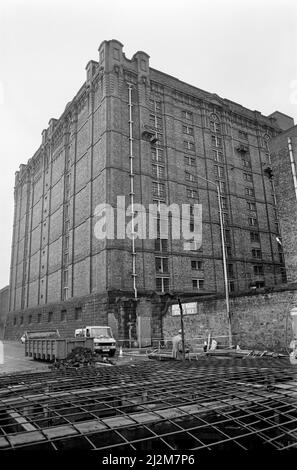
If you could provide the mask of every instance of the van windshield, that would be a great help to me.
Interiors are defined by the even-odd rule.
[[[110,327],[93,327],[95,328],[90,328],[90,336],[94,338],[107,337],[112,338],[112,335]]]

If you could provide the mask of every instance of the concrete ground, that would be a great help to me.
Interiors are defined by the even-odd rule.
[[[0,374],[9,374],[17,372],[22,372],[29,371],[33,372],[48,371],[49,369],[49,363],[44,361],[34,360],[30,358],[25,356],[25,345],[20,342],[12,341],[3,341],[4,348],[3,361],[2,361],[0,356]],[[115,358],[117,365],[123,365],[143,361],[148,359],[145,354],[139,355],[135,354],[131,355],[130,352],[132,351],[127,351],[127,354],[124,350],[123,356]]]
[[[25,345],[20,342],[12,341],[3,341],[4,347],[3,361],[0,361],[0,374],[5,374],[17,372],[30,371],[48,371],[48,363],[39,361],[35,361],[25,356]]]

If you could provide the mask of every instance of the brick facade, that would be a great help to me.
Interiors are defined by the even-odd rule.
[[[279,256],[274,194],[264,168],[268,153],[267,139],[281,132],[275,120],[182,82],[150,67],[148,54],[139,51],[129,60],[124,56],[122,43],[113,40],[103,42],[99,48],[99,61],[89,61],[86,81],[58,119],[50,119],[48,128],[42,132],[42,145],[26,165],[21,165],[15,180],[15,211],[12,249],[10,307],[7,331],[9,337],[19,336],[23,328],[19,319],[30,312],[47,312],[51,305],[57,305],[57,312],[82,299],[106,296],[108,292],[129,292],[132,300],[134,293],[133,277],[140,292],[149,299],[152,291],[223,292],[224,288],[217,193],[214,186],[198,178],[202,177],[215,182],[221,186],[230,287],[231,292],[241,292],[253,288],[278,284],[284,281],[284,265]],[[99,240],[93,235],[98,220],[95,211],[98,204],[107,203],[115,207],[119,195],[126,195],[126,209],[131,200],[131,176],[134,182],[134,202],[147,206],[155,202],[186,204],[201,203],[203,214],[203,241],[200,250],[184,251],[182,240],[173,240],[169,232],[167,247],[157,248],[155,240],[135,240],[135,260],[136,272],[132,273],[132,244],[131,239]],[[166,258],[161,270],[157,268],[158,258]],[[107,314],[111,305],[107,295]],[[148,136],[155,136],[158,141],[152,142]],[[133,111],[130,128],[129,109]],[[132,91],[132,99],[129,103],[129,87]],[[132,158],[129,144],[133,140]],[[111,313],[110,320],[118,328]],[[251,240],[251,232],[257,235]],[[155,327],[150,327],[153,336]],[[82,321],[88,321],[88,315]]]
[[[0,290],[0,339],[2,339],[4,335],[4,329],[7,316],[8,312],[9,300],[9,286],[6,286]]]
[[[272,169],[278,210],[282,237],[282,247],[286,263],[287,275],[289,281],[293,282],[297,281],[297,187],[297,178],[293,176],[297,171],[297,126],[293,126],[272,140],[270,144]]]

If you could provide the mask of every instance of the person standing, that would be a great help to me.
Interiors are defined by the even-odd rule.
[[[175,335],[172,339],[172,357],[176,359],[181,359],[182,357],[182,332],[183,331],[179,330],[177,335]]]

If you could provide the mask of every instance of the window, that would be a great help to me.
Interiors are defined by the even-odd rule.
[[[225,242],[228,244],[232,243],[231,242],[231,234],[230,230],[224,230],[225,236]]]
[[[69,262],[69,254],[70,253],[66,252],[64,254],[64,263],[66,266]]]
[[[196,190],[188,189],[187,190],[187,197],[190,198],[197,198],[197,192]]]
[[[222,163],[223,161],[223,153],[221,151],[217,150],[212,150],[212,154],[215,161],[220,162]]]
[[[161,129],[162,127],[162,120],[161,118],[156,116],[156,115],[151,114],[149,120],[151,126],[157,129]]]
[[[151,149],[152,155],[152,160],[156,162],[163,163],[164,161],[163,149],[161,149],[156,147],[152,147],[152,151]]]
[[[64,226],[65,232],[69,232],[70,226],[70,221],[68,220],[66,220]]]
[[[163,277],[161,278],[156,278],[156,290],[160,292],[168,292],[169,290],[169,278]]]
[[[269,143],[270,137],[267,133],[264,137],[263,143],[264,145],[265,150],[268,152],[269,152]]]
[[[251,168],[251,164],[249,160],[243,159],[242,158],[242,163],[244,168]]]
[[[161,101],[159,101],[151,99],[150,102],[150,106],[155,112],[160,113],[162,108],[161,107]]]
[[[155,101],[155,111],[161,113],[162,110],[161,105],[161,101]]]
[[[283,283],[287,283],[287,277],[285,268],[281,267],[280,269],[282,280]]]
[[[37,323],[41,323],[42,318],[42,314],[40,312],[37,316]]]
[[[255,196],[254,191],[254,189],[252,188],[245,188],[245,194],[248,196],[253,197]]]
[[[257,219],[254,217],[249,217],[248,220],[250,226],[257,226]]]
[[[193,127],[183,125],[182,127],[183,133],[190,135],[193,135]]]
[[[69,249],[69,235],[66,235],[64,241],[64,249],[67,250]]]
[[[166,239],[162,239],[159,238],[155,239],[155,251],[166,252],[168,251],[168,240]]]
[[[195,146],[193,142],[188,141],[184,141],[184,149],[191,151],[195,151]]]
[[[203,265],[202,261],[195,260],[191,260],[191,269],[194,270],[202,270]]]
[[[253,202],[251,202],[247,201],[248,210],[252,211],[256,211],[256,204]]]
[[[32,317],[31,313],[28,317],[28,323],[31,324],[32,322]]]
[[[71,175],[71,173],[67,173],[69,174],[66,174],[65,179],[65,187],[66,191],[70,189]]]
[[[68,270],[65,270],[63,273],[63,283],[65,286],[68,285]]]
[[[255,242],[259,243],[260,241],[259,233],[257,232],[250,232],[250,240],[251,242]]]
[[[263,275],[263,266],[261,265],[254,265],[253,267],[254,275]]]
[[[232,250],[231,246],[227,246],[226,249],[227,255],[228,257],[232,257]]]
[[[152,167],[152,169],[153,177],[159,179],[159,178],[164,179],[164,167],[161,167],[163,166],[153,164]]]
[[[229,292],[231,292],[231,293],[235,291],[235,283],[234,281],[230,281],[228,282],[229,288]]]
[[[222,147],[222,141],[221,137],[215,136],[217,135],[212,135],[211,138],[211,142],[214,147]]]
[[[23,325],[24,321],[24,317],[22,315],[20,318],[20,325]]]
[[[260,249],[252,249],[252,256],[255,258],[259,258],[260,260],[262,256],[261,251]]]
[[[215,175],[216,177],[223,178],[224,176],[224,168],[220,166],[216,165],[214,165],[214,169]]]
[[[53,312],[48,312],[48,322],[52,322],[53,320]]]
[[[192,182],[196,182],[196,176],[188,172],[185,172],[185,177],[186,181]]]
[[[243,177],[245,181],[251,182],[253,181],[252,176],[252,174],[250,173],[243,173]]]
[[[246,140],[248,140],[248,134],[246,132],[239,130],[238,133],[239,138]]]
[[[193,222],[191,222],[190,225],[190,232],[194,232],[194,227],[195,227]]]
[[[227,267],[228,277],[229,277],[233,278],[234,276],[234,269],[233,264],[228,264]]]
[[[257,288],[261,288],[265,287],[265,282],[263,281],[256,281],[255,283],[255,287]]]
[[[17,323],[17,319],[18,318],[14,317],[13,323],[14,327]]]
[[[226,193],[226,183],[222,181],[216,181],[216,182],[218,185],[221,193]]]
[[[184,156],[184,161],[185,165],[190,166],[196,166],[196,161],[194,157],[186,156]]]
[[[65,220],[69,219],[70,210],[69,209],[69,203],[66,203],[64,207]]]
[[[229,214],[227,212],[223,212],[222,215],[223,224],[228,225],[229,223]]]
[[[158,257],[159,258],[155,258],[155,269],[157,273],[167,273],[168,271],[168,258],[164,258]]]
[[[186,120],[193,121],[193,113],[188,111],[182,111],[182,118]]]
[[[67,311],[65,310],[61,310],[61,315],[60,320],[61,322],[66,321],[66,315]]]
[[[222,210],[226,210],[228,209],[227,205],[227,201],[226,197],[222,197],[222,195],[220,199],[221,201],[221,206]]]
[[[82,307],[76,307],[75,310],[75,320],[82,320]]]
[[[222,132],[221,131],[221,127],[220,123],[212,121],[210,121],[210,127],[211,131],[218,133]]]
[[[153,196],[156,196],[161,198],[165,198],[165,185],[161,183],[157,182],[153,182],[152,184]]]
[[[200,290],[204,288],[204,279],[192,279],[192,288],[195,290]]]

